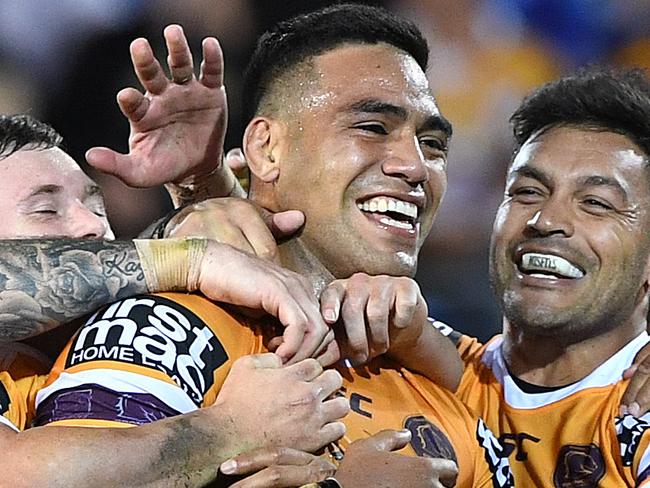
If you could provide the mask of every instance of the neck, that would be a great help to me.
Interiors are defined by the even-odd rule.
[[[647,328],[645,317],[637,313],[629,322],[597,335],[572,343],[567,343],[566,337],[562,333],[552,336],[535,334],[525,331],[504,319],[504,336],[503,351],[505,360],[511,373],[518,378],[535,385],[552,387],[565,385],[579,381],[587,376]]]
[[[318,298],[327,285],[335,278],[314,255],[307,248],[300,238],[295,238],[284,243],[279,246],[279,255],[282,266],[295,272],[308,279],[312,286],[315,294]]]

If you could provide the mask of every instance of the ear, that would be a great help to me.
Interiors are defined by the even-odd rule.
[[[245,131],[243,141],[243,149],[251,172],[258,178],[267,183],[272,183],[278,179],[280,172],[280,167],[279,163],[281,150],[279,142],[282,140],[283,126],[279,121],[263,117],[255,117],[248,125]]]

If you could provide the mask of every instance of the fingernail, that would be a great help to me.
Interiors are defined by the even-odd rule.
[[[637,402],[633,402],[629,405],[628,409],[628,413],[636,417],[640,416],[640,406]]]
[[[220,469],[224,474],[234,474],[236,471],[237,467],[237,463],[234,459],[230,459],[221,464]]]
[[[336,315],[332,309],[326,309],[323,313],[324,319],[328,322],[332,322],[336,321]]]

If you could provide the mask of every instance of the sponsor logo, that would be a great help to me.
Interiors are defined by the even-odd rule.
[[[453,446],[445,434],[435,425],[423,416],[411,416],[405,420],[404,427],[411,432],[411,439],[410,444],[418,456],[425,457],[444,458],[457,462],[457,458]]]
[[[615,418],[615,425],[617,436],[620,446],[620,451],[623,465],[627,467],[632,465],[637,449],[645,431],[650,427],[650,423],[640,418],[637,418],[631,415]]]
[[[113,361],[143,366],[164,372],[184,390],[196,405],[200,406],[205,394],[214,382],[213,372],[229,359],[224,348],[208,326],[188,309],[166,298],[155,296],[142,296],[116,302],[92,316],[79,332],[72,344],[66,360],[66,368],[94,361]]]
[[[595,487],[605,474],[605,466],[603,456],[598,446],[592,444],[587,445],[566,445],[561,448],[558,457],[553,479],[555,488],[588,488]]]
[[[492,484],[494,488],[511,488],[515,486],[508,458],[508,453],[504,450],[496,437],[486,425],[482,419],[478,419],[476,435],[479,445],[483,448],[486,461],[492,474]]]

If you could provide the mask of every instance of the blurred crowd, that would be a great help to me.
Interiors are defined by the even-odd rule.
[[[389,0],[375,2],[414,20],[428,37],[432,54],[428,73],[443,113],[454,123],[454,144],[449,160],[449,187],[438,220],[421,255],[418,279],[427,297],[431,315],[486,340],[500,328],[500,319],[491,296],[487,276],[487,246],[490,224],[502,192],[502,178],[512,150],[508,116],[530,89],[578,66],[593,63],[633,64],[650,68],[650,2],[637,0]],[[128,47],[132,38],[147,36],[159,56],[163,51],[162,27],[171,22],[182,24],[195,54],[199,56],[202,37],[216,35],[224,49],[230,118],[226,148],[238,147],[243,129],[239,88],[241,76],[256,37],[274,22],[298,13],[334,3],[318,0],[110,0],[0,0],[0,113],[27,112],[51,124],[64,136],[66,150],[83,165],[85,151],[96,144],[126,151],[129,128],[115,102],[115,93],[125,86],[138,86],[129,64]],[[118,237],[131,237],[171,207],[163,191],[128,189],[112,177],[93,175],[105,189],[110,218]]]

